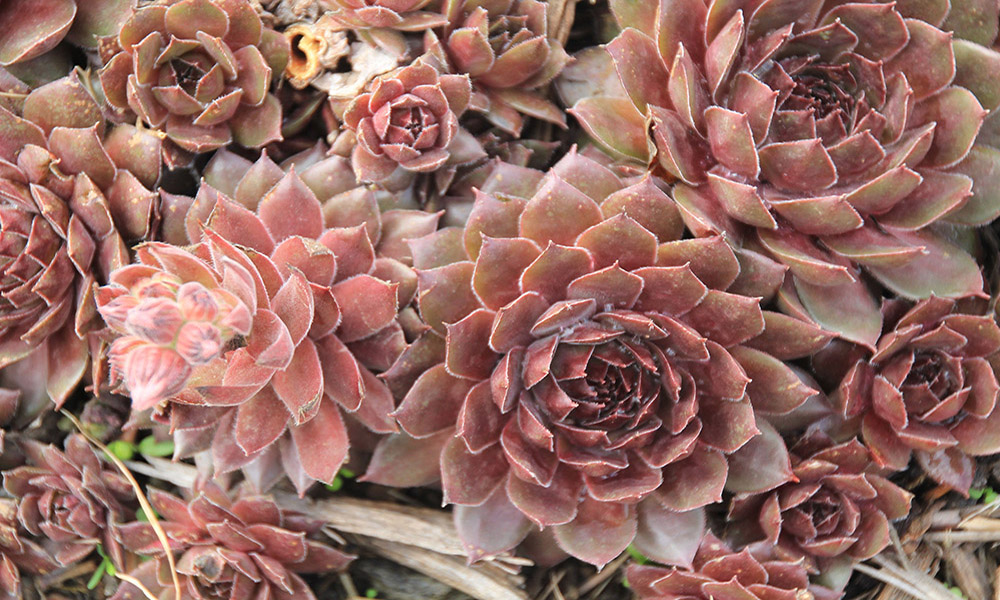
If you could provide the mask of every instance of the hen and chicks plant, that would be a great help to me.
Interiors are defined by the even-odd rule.
[[[124,580],[101,587],[117,600],[164,597],[248,599],[318,597],[309,585],[349,566],[353,556],[324,542],[325,524],[288,509],[284,489],[318,500],[345,465],[362,474],[350,492],[386,496],[377,486],[424,489],[411,498],[442,498],[470,562],[513,553],[606,565],[627,551],[647,561],[626,568],[627,582],[640,598],[837,599],[845,592],[842,575],[888,546],[893,528],[919,501],[906,470],[963,496],[984,477],[977,458],[1000,452],[995,218],[1000,215],[997,125],[1000,7],[960,0],[922,3],[652,0],[575,8],[597,18],[569,30],[561,4],[526,0],[321,0],[308,7],[246,0],[44,0],[22,24],[25,1],[0,4],[0,452],[5,498],[0,499],[0,596],[16,598],[51,572],[93,558]],[[90,444],[95,435],[132,449],[139,428],[171,449],[185,480],[151,457],[116,467]],[[110,428],[71,434],[50,407],[77,413],[87,400],[120,396],[130,403]],[[289,95],[285,65],[305,58],[331,70]],[[132,481],[117,470],[152,464],[172,483]],[[338,97],[335,82],[349,79],[357,93]],[[155,514],[137,512],[142,489]]]

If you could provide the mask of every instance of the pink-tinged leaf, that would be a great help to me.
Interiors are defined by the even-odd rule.
[[[877,217],[879,224],[892,230],[899,229],[910,231],[921,229],[933,223],[962,205],[972,193],[973,180],[965,175],[953,173],[941,173],[933,171],[925,171],[920,185],[901,202],[897,204],[888,212]]]
[[[541,246],[547,246],[550,241],[557,244],[572,245],[576,240],[577,236],[588,228],[600,222],[603,217],[600,208],[592,199],[569,183],[558,176],[551,176],[528,202],[520,215],[519,228],[521,235],[534,241]]]
[[[920,166],[943,168],[955,165],[967,155],[977,136],[988,111],[983,108],[971,91],[960,87],[950,87],[915,105],[908,126],[917,126],[932,122],[935,123],[934,135],[929,151]]]
[[[70,29],[77,12],[76,3],[70,0],[46,0],[42,1],[24,0],[5,2],[0,13],[0,65],[7,66],[32,59],[49,51],[59,43]]]
[[[484,235],[482,244],[473,275],[472,284],[477,295],[486,307],[497,310],[519,297],[519,281],[526,268],[539,257],[540,252],[537,246],[531,240],[520,238],[493,238]]]
[[[25,98],[21,113],[22,117],[42,127],[47,133],[57,126],[85,129],[101,121],[100,110],[90,93],[85,90],[77,75],[74,71],[68,76],[36,88]],[[0,16],[0,23],[4,22]]]
[[[645,175],[639,182],[625,188],[616,190],[600,199],[601,209],[606,218],[622,213],[626,214],[656,236],[658,243],[669,242],[681,238],[683,233],[683,223],[680,213],[672,199],[658,188],[651,177]]]
[[[956,63],[956,74],[952,84],[972,92],[984,108],[992,113],[1000,106],[1000,97],[993,83],[1000,74],[1000,53],[990,47],[997,34],[993,33],[989,39],[977,43],[970,38],[960,34],[954,39],[952,44]],[[968,11],[970,21],[981,21],[975,16],[977,11]],[[952,11],[952,15],[958,18],[967,11]],[[988,22],[986,17],[981,22]]]
[[[321,356],[322,380],[327,395],[347,410],[352,412],[358,410],[365,393],[365,386],[362,379],[359,365],[350,351],[336,336],[329,335],[315,342],[317,349]]]
[[[656,34],[651,36],[657,40],[659,53],[663,61],[668,64],[672,64],[679,45],[683,44],[691,53],[694,60],[699,63],[703,58],[704,36],[701,27],[691,27],[695,23],[700,24],[706,21],[708,14],[707,5],[699,0],[664,0],[659,3],[659,10],[653,30]]]
[[[668,173],[690,185],[696,185],[704,181],[707,169],[711,166],[711,152],[707,142],[702,139],[696,131],[690,129],[676,112],[651,105],[649,111],[652,115],[653,133],[659,163]]]
[[[792,479],[793,475],[787,448],[780,434],[766,420],[758,419],[757,426],[761,433],[749,441],[741,448],[729,456],[730,471],[725,490],[735,493],[759,493],[770,490]]]
[[[655,263],[657,255],[657,237],[625,213],[618,213],[589,228],[580,235],[576,242],[576,246],[588,249],[594,260],[594,267],[599,269],[611,266],[617,262],[622,269],[628,270],[651,266]]]
[[[299,574],[314,573],[318,574],[344,570],[352,560],[356,557],[325,545],[319,542],[315,542],[307,539],[305,542],[307,547],[306,556],[302,561],[296,563],[294,569],[295,573]],[[296,582],[297,586],[302,584],[301,593],[310,593],[309,588],[300,582]],[[304,596],[307,600],[311,600],[308,596]]]
[[[572,246],[564,246],[550,243],[537,259],[522,272],[520,284],[524,292],[534,291],[540,293],[551,303],[565,298],[565,289],[571,281],[593,270],[593,260],[586,250]]]
[[[465,261],[425,271],[418,271],[419,288],[418,303],[421,315],[426,323],[443,336],[446,334],[445,324],[456,322],[482,305],[475,295],[471,283],[474,266],[472,262]]]
[[[255,459],[256,455],[249,455],[236,443],[235,432],[236,411],[227,411],[219,420],[210,445],[212,459],[216,474],[224,474],[238,469],[246,465]]]
[[[659,504],[655,498],[650,498],[638,505],[638,525],[634,542],[635,546],[642,554],[659,563],[690,568],[705,531],[705,516],[702,508],[684,512],[677,512],[668,510]]]
[[[218,200],[205,226],[212,229],[226,240],[239,240],[240,245],[252,248],[266,254],[270,254],[274,247],[274,241],[264,224],[256,215],[234,201],[219,194]]]
[[[336,275],[338,279],[344,279],[358,274],[371,273],[376,258],[375,252],[364,224],[352,227],[327,229],[318,240],[331,251],[336,258]],[[312,282],[325,283],[311,278]]]
[[[596,500],[609,503],[626,502],[632,503],[638,501],[654,491],[663,483],[663,474],[661,470],[649,466],[643,461],[633,457],[629,462],[628,466],[605,477],[586,476],[585,481],[589,495]]]
[[[261,199],[257,210],[261,220],[267,227],[274,240],[278,242],[292,236],[300,236],[312,239],[318,238],[323,231],[323,217],[319,202],[314,194],[300,179],[293,168]]]
[[[666,107],[672,106],[667,92],[668,73],[665,66],[657,51],[654,40],[639,30],[627,26],[616,38],[606,45],[606,49],[613,59],[616,70],[635,107],[641,112],[645,111],[647,103]]]
[[[473,386],[473,382],[461,379],[448,374],[444,365],[438,364],[425,371],[414,383],[403,399],[398,409],[393,413],[403,430],[417,438],[424,438],[444,430],[454,427],[463,402]]]
[[[313,341],[305,338],[296,348],[291,361],[285,369],[277,372],[272,379],[272,388],[291,414],[294,424],[299,425],[310,419],[315,413],[324,393],[324,377],[319,355]]]
[[[546,315],[550,306],[537,292],[527,292],[498,311],[493,322],[489,337],[489,347],[498,353],[505,354],[519,346],[526,346],[533,342],[536,331],[532,325],[538,323],[540,318]]]
[[[774,143],[763,146],[759,152],[761,172],[766,179],[781,188],[793,191],[812,191],[823,190],[835,183],[837,179],[836,169],[829,155],[819,139]]]
[[[706,416],[702,418],[703,428],[700,438],[702,442],[723,452],[729,454],[740,448],[759,433],[752,407],[748,400],[737,401],[722,399],[712,396],[701,398],[699,409],[699,414]]]
[[[444,495],[444,503],[472,506],[482,505],[498,489],[507,477],[509,466],[500,445],[493,445],[476,454],[470,453],[461,437],[452,437],[445,445],[440,455],[441,475],[441,484]]]
[[[858,538],[848,551],[849,556],[857,560],[866,560],[873,557],[889,545],[892,539],[890,532],[891,526],[883,512],[873,510],[863,513],[857,530]]]
[[[748,385],[747,391],[755,410],[767,413],[785,414],[802,405],[809,398],[817,395],[821,392],[807,385],[795,370],[777,359],[761,351],[745,347],[737,347],[729,351],[744,369],[751,381]]]
[[[568,182],[572,182],[573,186],[596,202],[601,202],[615,192],[621,189],[623,183],[617,174],[602,163],[576,151],[575,146],[553,166],[549,173],[558,176]]]
[[[524,336],[523,343],[530,344],[534,341],[533,337],[542,337],[568,329],[591,318],[597,312],[597,302],[591,298],[577,300],[569,300],[557,302],[532,320],[533,324],[530,329],[530,335]]]
[[[456,506],[453,512],[456,528],[469,559],[472,562],[510,550],[524,539],[531,527],[530,521],[508,501],[504,487],[499,487],[481,506]]]
[[[583,484],[580,474],[575,469],[563,466],[559,468],[551,484],[547,487],[538,486],[520,479],[512,473],[508,476],[506,488],[509,499],[514,505],[540,527],[560,525],[570,522],[576,517]]]
[[[298,345],[308,332],[313,322],[314,302],[312,290],[301,272],[293,272],[274,296],[271,301],[271,308],[288,330],[293,345]]]
[[[331,290],[342,312],[342,321],[337,333],[338,337],[346,343],[365,338],[385,328],[397,317],[397,303],[396,284],[392,284],[368,275],[358,275],[334,285]]]
[[[629,309],[634,307],[643,289],[644,281],[640,272],[658,268],[650,267],[639,269],[637,273],[630,273],[615,264],[609,267],[586,274],[570,282],[566,289],[566,299],[590,299],[596,302],[598,306],[610,306]]]
[[[480,452],[499,441],[501,431],[505,421],[494,401],[489,380],[479,383],[469,391],[463,404],[457,420],[457,435],[463,439],[468,449],[474,453]]]
[[[373,374],[367,368],[361,367],[362,379],[366,388],[366,392],[360,407],[353,416],[370,430],[376,433],[386,434],[400,431],[395,420],[392,416],[392,412],[395,408],[395,401],[387,385]]]
[[[852,32],[858,35],[858,44],[854,51],[872,60],[888,59],[904,47],[909,37],[904,20],[895,7],[882,4],[852,4],[836,6],[824,16],[823,22],[827,23],[839,18]]]
[[[501,200],[488,193],[476,190],[474,203],[465,226],[464,244],[470,258],[474,260],[478,256],[484,235],[497,238],[509,238],[518,237],[518,226],[519,218],[527,201],[519,196],[506,197]]]
[[[890,267],[903,265],[921,252],[924,248],[903,242],[896,236],[877,227],[873,222],[869,221],[864,226],[849,232],[833,236],[824,236],[822,241],[825,246],[841,256],[865,266],[879,267],[884,266]]]
[[[518,419],[512,418],[507,421],[501,433],[500,444],[515,475],[533,483],[544,487],[550,485],[557,469],[559,460],[554,452],[547,448],[539,446],[520,429]]]
[[[568,112],[578,120],[586,132],[603,146],[622,158],[630,158],[649,164],[656,150],[648,135],[646,121],[643,115],[638,111],[630,100],[624,98],[597,96],[583,98],[576,102]]]
[[[981,225],[991,222],[1000,215],[1000,186],[992,183],[1000,179],[1000,151],[988,146],[978,144],[973,146],[966,158],[953,168],[954,172],[962,173],[976,182],[972,190],[972,194],[965,203],[943,217],[947,222],[966,226]]]
[[[58,409],[73,392],[87,370],[90,359],[87,340],[79,338],[72,327],[65,326],[48,339],[48,369],[45,390]],[[22,401],[21,411],[24,415],[35,414],[24,405]],[[10,423],[10,418],[6,422]]]
[[[955,73],[955,59],[951,44],[952,33],[939,30],[933,25],[917,19],[906,19],[906,25],[910,35],[910,40],[903,50],[894,56],[884,68],[889,72],[900,71],[904,76],[915,94],[915,100],[920,101],[945,87],[953,80]]]
[[[861,432],[865,445],[869,448],[876,463],[895,471],[904,470],[907,466],[911,457],[911,448],[900,440],[898,435],[887,424],[872,413],[866,413],[862,420]]]
[[[708,94],[699,68],[693,61],[691,55],[692,51],[700,53],[701,47],[688,49],[684,45],[679,45],[670,71],[668,90],[672,105],[689,129],[699,133],[705,133],[705,119],[704,114],[709,102]]]
[[[970,456],[982,456],[1000,452],[1000,410],[996,408],[985,418],[978,418],[971,416],[967,416],[956,424],[951,430],[951,434],[958,440],[961,451]]]
[[[627,504],[600,502],[585,496],[579,505],[576,518],[569,523],[555,527],[555,537],[560,547],[573,556],[586,562],[602,567],[611,561],[626,549],[636,535],[637,522],[635,506]]]
[[[725,399],[733,404],[743,399],[749,380],[741,367],[727,350],[717,343],[710,340],[705,343],[709,353],[708,360],[690,364],[688,369],[699,387],[699,395],[709,396],[720,399]]]
[[[285,407],[270,387],[266,387],[238,407],[235,428],[235,435],[236,443],[244,450],[247,455],[252,455],[267,447],[279,438],[288,425],[289,415]]]
[[[816,324],[826,330],[837,334],[844,339],[873,348],[881,335],[882,317],[876,302],[863,282],[859,281],[837,285],[823,286],[817,285],[795,278],[794,283],[798,297]]]
[[[686,314],[684,320],[704,335],[725,347],[729,347],[746,341],[760,334],[764,328],[763,316],[759,306],[759,300],[715,290],[709,290],[701,302]]]
[[[775,212],[788,221],[790,225],[800,233],[823,236],[840,234],[856,230],[865,223],[862,217],[842,195],[796,198],[786,200],[772,200],[771,205]]]
[[[446,431],[421,439],[415,439],[404,433],[400,433],[388,436],[380,440],[374,451],[371,461],[366,472],[359,480],[393,487],[420,487],[432,484],[440,480],[440,458],[443,447],[453,436],[452,431]]]
[[[976,467],[975,460],[957,448],[944,448],[936,451],[915,450],[915,457],[925,473],[938,483],[951,487],[955,491],[965,496],[973,483]]]
[[[265,309],[259,309],[254,317],[253,328],[247,339],[247,350],[259,366],[281,369],[286,368],[291,360],[295,349],[290,333],[280,318],[274,313]]]
[[[657,501],[666,508],[680,512],[687,511],[721,501],[723,489],[727,480],[727,460],[723,453],[698,444],[690,455],[680,460],[670,463],[663,468],[663,476],[664,484],[653,494]]]
[[[642,291],[634,307],[637,311],[653,311],[670,315],[681,315],[692,309],[704,299],[707,293],[707,288],[692,271],[689,265],[673,267],[649,267],[636,270],[633,274],[641,277],[643,282]]]
[[[720,14],[715,10],[711,10],[706,24],[706,40],[708,44],[705,55],[704,68],[709,92],[713,97],[717,94],[721,84],[726,78],[735,61],[742,46],[745,29],[744,15],[742,11],[738,11],[731,15],[727,14]],[[728,22],[722,22],[728,17]]]
[[[817,285],[828,286],[852,282],[855,278],[850,269],[843,264],[843,259],[838,260],[833,256],[819,249],[810,237],[793,231],[784,229],[772,231],[758,229],[757,234],[763,246],[780,262],[786,264],[795,275]]]
[[[95,123],[89,128],[54,127],[49,137],[48,148],[59,159],[62,172],[69,174],[85,173],[100,189],[107,189],[113,182],[115,175],[115,167],[101,142],[98,129],[99,125]],[[75,182],[78,187],[81,182]],[[92,202],[88,197],[88,203]]]
[[[716,106],[712,106],[705,111],[708,138],[714,154],[724,166],[735,173],[751,178],[756,178],[760,170],[760,164],[752,133],[747,115]]]
[[[302,425],[290,427],[291,435],[302,468],[309,477],[327,483],[332,482],[346,458],[349,445],[347,433],[338,408],[331,400],[321,401],[316,416]]]
[[[715,210],[715,204],[731,218],[743,223],[768,229],[777,229],[777,223],[769,208],[761,196],[756,185],[742,182],[714,173],[708,173],[709,190],[713,199],[709,201],[706,196],[705,204]],[[691,193],[694,198],[700,197]]]
[[[897,238],[914,246],[922,246],[925,250],[903,265],[892,267],[869,267],[868,271],[885,286],[900,296],[912,299],[923,299],[932,295],[947,298],[953,298],[983,294],[983,279],[981,269],[973,258],[960,247],[930,231],[917,231],[913,232],[893,231]]]
[[[164,18],[165,27],[174,36],[185,39],[193,39],[198,31],[202,31],[214,37],[221,37],[227,34],[228,28],[228,19],[224,10],[209,0],[185,0],[170,7],[166,12]]]
[[[247,148],[259,148],[269,143],[282,139],[281,132],[281,116],[282,110],[280,101],[272,94],[267,94],[261,104],[255,107],[242,106],[229,121],[232,132],[232,137],[235,142]]]

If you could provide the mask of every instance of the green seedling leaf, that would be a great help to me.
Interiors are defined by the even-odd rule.
[[[88,590],[94,590],[100,582],[110,565],[110,561],[104,559],[97,568],[88,581],[86,585]]]
[[[160,442],[156,440],[154,436],[148,436],[138,443],[138,449],[141,454],[154,457],[167,457],[172,455],[174,451],[174,446],[173,441],[169,440]]]
[[[123,440],[116,440],[107,445],[109,451],[116,457],[124,461],[131,460],[134,456],[136,447],[133,443]]]

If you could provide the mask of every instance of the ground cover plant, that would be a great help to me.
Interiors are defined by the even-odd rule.
[[[741,0],[0,0],[0,599],[273,600],[306,598],[764,600],[1000,598],[1000,324],[1000,40],[999,0],[863,1]]]

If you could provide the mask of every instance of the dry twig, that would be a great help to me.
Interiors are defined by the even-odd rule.
[[[480,600],[527,600],[527,594],[518,588],[510,576],[493,565],[469,566],[460,558],[427,551],[421,548],[365,536],[358,536],[356,543],[392,561],[415,570]]]

